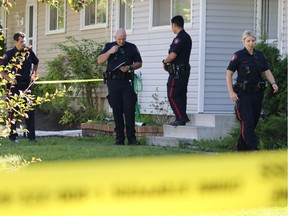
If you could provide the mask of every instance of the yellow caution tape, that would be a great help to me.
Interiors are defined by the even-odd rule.
[[[35,164],[14,173],[0,174],[0,214],[7,216],[15,215],[44,216],[58,215],[65,216],[88,216],[93,215],[108,216],[112,215],[139,216],[188,216],[207,213],[255,208],[280,207],[287,207],[287,151],[275,151],[271,152],[261,152],[213,155],[202,156],[196,155],[185,156],[157,157],[100,160],[94,161],[64,162]]]
[[[88,82],[100,82],[104,80],[102,79],[85,79],[83,80],[60,80],[44,81],[36,81],[33,83],[38,84],[51,84],[66,83],[73,83]]]

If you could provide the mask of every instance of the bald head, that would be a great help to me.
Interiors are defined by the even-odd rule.
[[[115,36],[125,36],[126,38],[126,31],[122,28],[120,28],[116,31]]]
[[[115,34],[115,40],[118,46],[123,46],[125,44],[126,40],[126,31],[122,28],[121,28],[117,30]]]

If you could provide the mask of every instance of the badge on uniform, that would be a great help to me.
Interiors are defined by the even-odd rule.
[[[235,61],[237,59],[237,55],[233,54],[231,58],[231,61]]]
[[[176,44],[180,43],[180,39],[176,38],[173,43]]]

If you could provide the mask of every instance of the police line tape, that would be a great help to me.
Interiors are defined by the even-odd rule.
[[[287,207],[287,151],[275,151],[270,152],[236,153],[227,154],[153,157],[121,159],[105,159],[94,161],[61,162],[36,164],[10,174],[0,174],[0,215],[43,216],[49,215],[74,216],[86,216],[95,215],[108,216],[112,215],[139,216],[188,216],[208,213],[255,208],[280,207]]]
[[[73,83],[88,82],[100,82],[104,80],[102,79],[85,79],[81,80],[58,80],[42,81],[35,81],[34,84],[53,84],[68,83]]]

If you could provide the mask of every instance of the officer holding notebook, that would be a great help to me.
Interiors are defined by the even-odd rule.
[[[113,110],[113,114],[115,126],[116,137],[115,144],[118,145],[124,145],[125,141],[125,136],[124,129],[126,123],[126,135],[129,145],[138,145],[139,143],[136,138],[135,133],[135,108],[137,100],[137,96],[134,90],[134,85],[133,81],[134,77],[134,70],[142,67],[142,59],[137,47],[133,44],[126,41],[126,31],[120,27],[115,34],[115,41],[110,43],[106,43],[98,58],[98,63],[103,65],[107,60],[107,68],[105,74],[105,79],[107,80],[108,92],[109,93],[107,97],[110,105]],[[125,118],[125,124],[124,121],[124,116]]]

